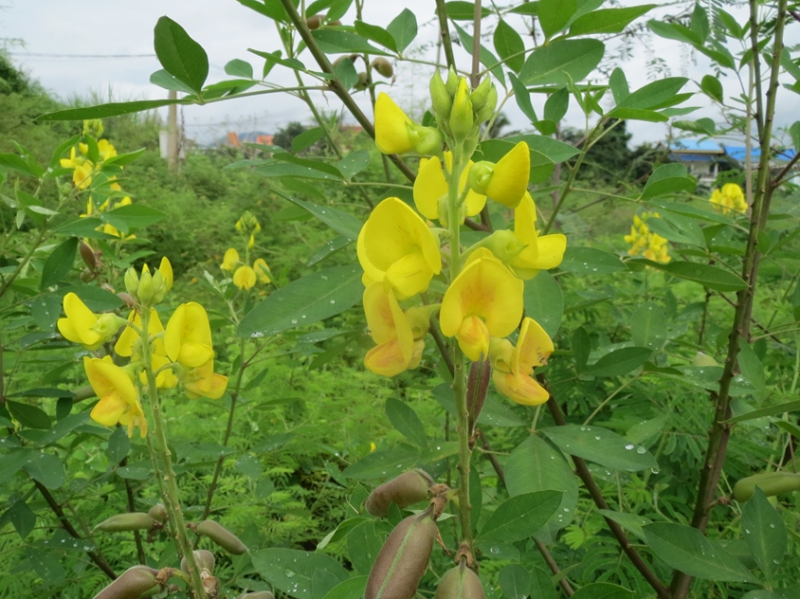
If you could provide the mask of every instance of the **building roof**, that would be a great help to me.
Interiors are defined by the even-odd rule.
[[[746,146],[723,146],[726,154],[733,159],[739,162],[744,162],[746,158]],[[796,154],[796,150],[792,149],[787,149],[776,153],[774,159],[790,161]],[[760,158],[761,149],[759,146],[755,145],[751,149],[751,158],[756,159]]]
[[[696,154],[715,154],[722,155],[726,152],[721,145],[711,140],[680,139],[670,143],[669,148],[671,152],[681,154],[685,153]]]

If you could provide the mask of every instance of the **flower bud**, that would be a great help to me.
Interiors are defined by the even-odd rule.
[[[144,593],[149,590],[158,583],[156,577],[159,571],[148,567],[139,565],[127,570],[115,580],[96,595],[93,599],[137,599]]]
[[[425,127],[415,124],[410,124],[408,127],[409,138],[416,153],[423,156],[441,155],[443,142],[439,130],[432,127]]]
[[[760,488],[767,497],[793,492],[800,490],[800,474],[785,472],[772,472],[770,473],[761,473],[739,480],[735,485],[733,491],[733,497],[740,502],[746,502],[751,498],[755,491],[756,487]]]
[[[492,86],[491,79],[487,75],[470,95],[474,110],[477,111],[484,106],[487,100],[489,92]]]
[[[380,485],[372,491],[365,503],[366,510],[374,516],[383,518],[388,515],[390,505],[394,503],[401,509],[413,504],[427,499],[429,495],[428,489],[434,482],[427,473],[420,470],[413,470],[402,474],[395,478]]]
[[[138,292],[137,293],[139,301],[145,306],[150,306],[155,294],[156,290],[153,283],[153,278],[145,264],[142,270],[139,280]]]
[[[477,110],[476,118],[478,123],[482,123],[488,121],[492,116],[497,105],[498,95],[496,87],[492,85],[489,89],[485,103]]]
[[[484,195],[494,173],[495,164],[488,161],[481,161],[474,164],[471,168],[468,177],[468,184],[471,189],[477,193]]]
[[[370,572],[365,591],[365,599],[413,599],[420,581],[428,566],[437,529],[433,516],[432,508],[428,508],[424,513],[407,517],[397,525],[387,539],[380,551]]]
[[[151,530],[157,522],[147,514],[135,512],[133,513],[118,514],[107,519],[95,526],[94,530],[100,530],[104,532],[124,532],[138,530]]]
[[[100,315],[95,323],[90,329],[94,331],[105,341],[106,341],[113,337],[122,327],[127,326],[128,322],[127,320],[113,313],[105,313]]]
[[[452,105],[452,99],[441,76],[439,71],[437,70],[431,80],[429,86],[432,103],[434,111],[439,118],[446,121],[449,117]]]
[[[81,257],[83,261],[86,265],[91,271],[95,271],[98,265],[97,256],[92,248],[87,243],[82,241],[79,247],[79,252]]]
[[[205,520],[196,525],[195,529],[198,534],[206,536],[219,546],[234,555],[240,555],[247,552],[247,547],[231,532],[217,522],[209,520]]]
[[[467,568],[463,560],[460,565],[449,570],[440,578],[436,593],[435,599],[484,599],[485,595],[479,578],[471,569]]]
[[[194,550],[193,554],[195,562],[199,569],[207,571],[212,574],[215,566],[215,560],[214,556],[210,551],[204,550]],[[181,561],[181,570],[188,574],[188,560],[184,556]]]
[[[168,516],[165,506],[161,503],[157,503],[149,510],[148,515],[155,520],[163,524],[167,522]]]
[[[158,303],[163,299],[167,292],[167,283],[165,279],[161,270],[156,270],[153,276],[154,303]]]
[[[479,242],[473,248],[481,247],[486,248],[499,260],[506,265],[526,247],[511,230],[503,229],[495,231],[490,235]]]
[[[390,61],[385,58],[381,57],[376,57],[373,61],[371,65],[373,69],[379,73],[382,76],[388,79],[394,75],[394,70],[392,65]]]
[[[135,298],[137,295],[139,283],[139,278],[136,271],[134,267],[130,267],[126,272],[124,276],[124,281],[127,292],[131,296]]]
[[[445,85],[447,92],[452,99],[456,95],[459,85],[460,79],[453,68],[451,67],[449,68],[447,80]]]
[[[472,131],[474,123],[474,117],[472,103],[469,97],[469,91],[466,79],[462,78],[459,84],[457,93],[454,98],[449,119],[450,130],[456,141],[462,141],[466,139]]]

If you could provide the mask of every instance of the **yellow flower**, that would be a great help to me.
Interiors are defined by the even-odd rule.
[[[221,266],[222,269],[231,272],[235,270],[240,261],[238,252],[233,248],[229,248],[224,255],[223,262]]]
[[[535,224],[537,219],[535,203],[529,193],[525,192],[522,200],[515,210],[514,235],[526,247],[509,261],[509,265],[517,276],[525,280],[531,279],[542,269],[547,270],[557,267],[562,261],[567,241],[563,234],[553,234],[539,237]]]
[[[255,242],[254,235],[251,234],[248,241],[247,246],[248,249],[250,249],[254,247]]]
[[[385,282],[395,289],[397,298],[403,300],[426,290],[433,275],[441,272],[441,257],[436,239],[423,220],[407,205],[398,198],[387,198],[378,204],[360,231],[357,242],[357,252],[360,263],[365,272],[362,279],[365,286],[377,281]]]
[[[73,173],[73,184],[80,189],[86,189],[91,184],[94,165],[89,161],[87,161],[75,166]]]
[[[366,354],[364,361],[366,368],[376,374],[391,377],[418,366],[424,349],[424,340],[415,340],[414,331],[391,289],[385,290],[382,282],[376,282],[368,286],[363,295],[364,308],[371,337],[377,345]]]
[[[174,277],[172,268],[171,263],[165,255],[161,261],[159,265],[158,272],[160,272],[162,276],[164,284],[164,294],[170,291],[173,285]]]
[[[112,157],[117,156],[117,152],[115,147],[105,139],[101,139],[97,143],[99,158],[101,162],[106,160]]]
[[[188,368],[196,368],[204,365],[212,359],[214,355],[212,344],[210,325],[206,311],[201,305],[195,302],[180,304],[174,312],[167,325],[164,337],[164,342],[167,356],[172,360]]]
[[[524,283],[517,278],[498,260],[484,255],[470,262],[452,283],[443,297],[440,317],[442,333],[448,337],[456,337],[463,352],[471,361],[488,358],[490,337],[506,337],[517,327],[522,317]]]
[[[370,453],[375,451],[376,447],[376,445],[374,442],[370,442]]]
[[[140,428],[140,434],[143,439],[147,433],[147,423],[133,383],[124,369],[114,364],[110,356],[105,356],[103,359],[84,357],[84,366],[90,384],[100,400],[90,413],[91,418],[102,425],[110,427],[118,423],[128,428],[129,438],[135,425]]]
[[[716,207],[720,208],[723,214],[727,214],[731,211],[735,211],[741,213],[746,213],[748,207],[743,190],[740,186],[734,183],[724,184],[721,190],[715,188],[709,201]]]
[[[75,293],[70,292],[65,295],[63,301],[63,306],[66,318],[60,318],[57,322],[57,326],[62,336],[71,342],[81,344],[86,350],[93,351],[100,347],[104,342],[113,337],[126,322],[113,314],[101,314],[99,317],[90,310]]]
[[[254,270],[250,266],[244,265],[237,268],[233,276],[233,283],[240,289],[247,290],[255,286],[257,278]]]
[[[206,397],[212,399],[219,399],[224,393],[227,387],[228,377],[213,372],[214,363],[212,359],[202,366],[184,372],[181,381],[188,399],[195,399],[199,397]]]
[[[498,391],[519,404],[533,406],[542,404],[548,400],[549,394],[532,376],[534,367],[544,365],[554,349],[551,339],[538,323],[527,316],[522,323],[516,346],[512,348],[511,343],[505,339],[493,339],[490,351],[493,369],[493,380]]]
[[[469,179],[470,187],[478,193],[487,195],[492,199],[510,208],[516,208],[522,199],[526,191],[530,175],[530,151],[526,142],[519,142],[495,164],[487,161],[476,163],[470,170]]]
[[[163,336],[164,329],[156,310],[151,308],[148,330],[148,335],[151,339],[151,367],[155,371],[170,362],[166,352]],[[131,326],[123,331],[113,349],[119,356],[131,358],[131,362],[139,362],[142,358],[141,347],[139,343],[140,336]],[[156,386],[160,389],[168,389],[176,386],[178,381],[172,369],[165,369],[156,375]],[[141,317],[136,311],[132,311],[127,319],[137,327],[141,327]],[[146,372],[141,372],[139,376],[142,384],[147,384]]]
[[[380,92],[375,105],[375,139],[378,149],[385,154],[401,154],[410,152],[414,150],[414,145],[409,134],[408,126],[413,125],[413,121],[400,109],[388,95]]]
[[[265,260],[259,258],[254,261],[253,265],[253,269],[257,276],[259,281],[264,284],[268,284],[272,281],[269,276],[270,270]]]
[[[659,213],[655,212],[651,213],[645,212],[641,216],[635,215],[630,235],[625,235],[624,240],[633,246],[627,251],[631,256],[641,255],[650,260],[662,263],[667,263],[672,259],[668,254],[668,240],[651,231],[646,222],[649,218],[660,218]]]
[[[438,158],[434,157],[429,159],[424,158],[420,160],[419,172],[413,186],[413,195],[416,207],[425,217],[432,220],[439,218],[439,199],[448,194],[448,186],[444,171]],[[473,216],[480,213],[486,201],[486,196],[469,189],[465,201],[465,216]],[[459,194],[461,194],[467,184],[469,172],[474,162],[470,160],[462,172],[459,185]],[[448,171],[452,170],[452,152],[445,152],[444,156]]]

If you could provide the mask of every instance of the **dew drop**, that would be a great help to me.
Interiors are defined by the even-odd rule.
[[[293,324],[297,324],[298,320],[297,322],[297,319],[292,319],[291,322]]]
[[[330,300],[330,304],[334,304],[336,303],[335,300]]]
[[[645,454],[647,450],[646,449],[645,447],[641,446],[639,446],[636,451],[637,451],[638,454]]]
[[[625,449],[628,450],[633,450],[635,446],[632,444],[627,444],[626,446],[625,444]]]
[[[594,437],[596,441],[597,439],[598,441],[601,440],[601,436],[598,435]]]

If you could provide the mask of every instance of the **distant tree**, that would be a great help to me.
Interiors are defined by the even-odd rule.
[[[273,138],[273,144],[281,147],[287,150],[291,150],[292,144],[292,140],[306,130],[305,126],[298,122],[292,121],[285,127],[279,129]]]

